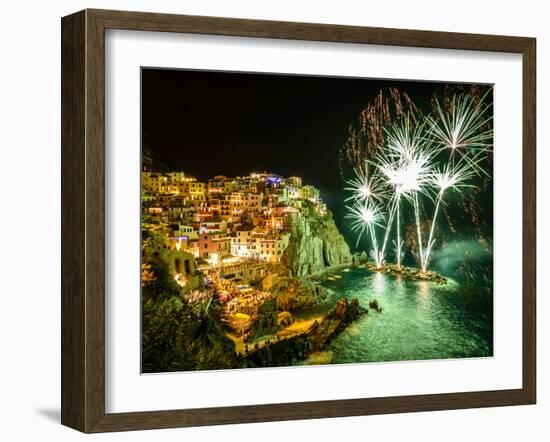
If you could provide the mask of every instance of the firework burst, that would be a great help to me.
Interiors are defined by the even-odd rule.
[[[363,169],[354,169],[355,177],[345,182],[348,185],[343,190],[351,191],[352,195],[344,200],[347,202],[351,201],[355,203],[363,203],[371,199],[381,203],[390,196],[390,191],[379,178],[375,173],[369,175],[369,165],[366,161]]]
[[[347,217],[352,219],[352,229],[358,234],[357,245],[364,234],[370,236],[373,249],[370,253],[378,266],[383,264],[389,236],[395,220],[395,257],[399,266],[403,255],[403,242],[401,238],[401,206],[404,200],[411,205],[414,213],[418,250],[412,252],[418,259],[423,271],[427,270],[434,244],[435,225],[441,205],[445,204],[444,197],[449,191],[459,191],[466,187],[476,187],[472,182],[476,175],[488,175],[482,164],[492,150],[492,117],[488,116],[490,105],[484,103],[487,94],[476,101],[468,95],[454,95],[445,108],[435,97],[433,114],[424,118],[419,112],[404,112],[400,117],[383,128],[384,143],[376,147],[373,158],[362,160],[360,168],[354,169],[355,177],[347,181],[345,189],[352,193],[345,201],[354,203],[350,206],[346,206],[349,212]],[[434,210],[426,244],[423,243],[421,223],[421,204],[420,195],[433,203]],[[383,241],[379,248],[376,234],[377,227],[384,229]],[[425,203],[422,212],[426,214]],[[379,207],[384,207],[387,215]]]
[[[467,187],[476,187],[468,182],[476,175],[470,162],[463,161],[453,165],[447,162],[444,166],[435,167],[433,172],[429,178],[431,186],[436,189],[438,193],[442,193],[449,189],[459,190],[460,188]]]
[[[492,150],[493,142],[493,131],[491,127],[492,115],[489,111],[492,104],[485,104],[485,94],[477,104],[469,95],[455,96],[451,99],[450,108],[447,112],[436,98],[435,100],[435,117],[428,117],[427,121],[429,137],[440,149],[449,153],[450,162],[454,162],[456,156],[469,163],[475,173],[489,176],[487,172],[481,167],[479,159],[483,157]]]
[[[425,123],[411,124],[411,119],[408,115],[387,128],[387,146],[381,151],[385,154],[379,160],[380,174],[384,177],[386,185],[393,189],[394,194],[392,201],[381,253],[384,254],[395,215],[396,221],[396,238],[395,243],[397,263],[400,267],[402,258],[401,221],[400,207],[402,197],[406,198],[413,206],[417,225],[418,242],[421,248],[422,242],[420,224],[420,206],[418,200],[418,193],[431,197],[428,185],[433,172],[434,158],[436,154],[433,143],[429,142],[425,135]]]

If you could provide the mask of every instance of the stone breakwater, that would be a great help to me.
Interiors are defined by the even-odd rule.
[[[385,263],[380,267],[378,267],[372,262],[366,263],[366,268],[371,271],[389,274],[402,277],[410,280],[414,280],[434,282],[440,285],[447,284],[447,278],[434,271],[426,270],[428,271],[422,271],[421,269],[403,266],[404,265],[398,266],[397,264]]]

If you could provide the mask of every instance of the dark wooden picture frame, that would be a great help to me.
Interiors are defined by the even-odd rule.
[[[529,404],[536,402],[536,70],[536,42],[533,38],[345,26],[99,10],[84,10],[62,19],[62,338],[62,399],[61,420],[63,424],[84,432],[98,432],[331,417]],[[291,403],[124,413],[105,413],[105,66],[105,29],[136,30],[349,43],[517,53],[522,55],[523,71],[523,312],[523,386],[519,389]]]

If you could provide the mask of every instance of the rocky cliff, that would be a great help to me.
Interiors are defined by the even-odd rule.
[[[289,244],[286,250],[285,263],[292,276],[302,277],[322,272],[326,267],[350,264],[353,260],[349,247],[337,227],[330,212],[324,213],[318,213],[315,207],[306,201],[302,213],[294,218],[292,225],[291,236]]]
[[[326,288],[310,280],[294,277],[284,277],[278,279],[277,284],[272,289],[272,293],[276,295],[278,307],[280,311],[291,311],[307,309],[323,303],[327,300],[328,292]]]

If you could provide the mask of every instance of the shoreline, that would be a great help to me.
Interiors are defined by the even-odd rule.
[[[362,268],[374,273],[383,273],[412,280],[433,282],[439,285],[444,285],[448,282],[447,278],[434,271],[423,272],[417,268],[405,266],[399,267],[395,264],[385,263],[378,269],[373,262],[368,260],[360,262],[354,259],[351,263],[326,267],[324,271],[301,278],[323,287],[331,292],[331,296],[322,303],[306,308],[301,308],[289,311],[294,318],[292,323],[285,327],[247,342],[241,337],[226,329],[226,336],[234,342],[236,356],[243,361],[255,354],[269,353],[271,358],[278,354],[278,349],[284,347],[288,353],[288,346],[294,346],[293,341],[300,341],[300,347],[305,342],[317,326],[327,320],[328,315],[337,307],[342,298],[336,290],[330,288],[326,283],[330,281],[338,281],[345,277],[346,269],[357,269]],[[312,353],[323,351],[326,342],[316,344],[315,352],[304,347],[301,351],[305,357],[296,359],[304,360]],[[339,326],[339,332],[343,331],[353,320]],[[383,310],[378,310],[370,305],[368,306],[380,312]],[[364,310],[366,315],[368,311],[365,305]]]

